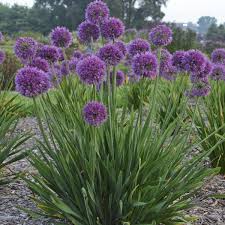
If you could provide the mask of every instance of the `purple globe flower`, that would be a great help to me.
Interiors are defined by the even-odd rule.
[[[87,21],[97,24],[100,24],[103,20],[108,19],[110,13],[107,4],[106,4],[100,0],[96,0],[96,1],[91,2],[87,7],[85,15]]]
[[[62,48],[58,48],[59,57],[58,60],[59,61],[61,62],[65,60],[64,53]]]
[[[88,57],[94,55],[91,53],[86,53],[82,55],[80,59],[81,60],[82,60]]]
[[[69,62],[69,68],[70,72],[76,74],[76,68],[79,61],[79,60],[80,59],[76,58],[73,57]]]
[[[26,67],[19,70],[16,76],[15,82],[16,84],[16,89],[20,94],[25,96],[28,97],[35,97],[39,95],[48,91],[51,85],[48,77],[47,74],[40,70],[34,67]]]
[[[139,54],[147,52],[150,50],[150,45],[146,40],[139,38],[134,40],[128,45],[128,52],[131,57],[136,56],[134,55]]]
[[[47,73],[48,76],[50,81],[51,81],[51,86],[56,87],[61,83],[63,75],[62,76],[61,70],[61,66],[57,64],[55,64],[52,66],[52,70]]]
[[[5,58],[5,52],[1,50],[0,51],[0,64],[2,64],[4,62]]]
[[[152,43],[156,46],[160,47],[161,46],[165,46],[169,45],[172,41],[172,31],[168,26],[164,25],[160,25],[152,29],[149,35],[149,38]]]
[[[68,76],[70,73],[69,66],[69,62],[70,61],[66,60],[62,62],[60,70],[61,70],[62,77],[63,76]]]
[[[105,39],[109,39],[113,40],[120,37],[124,33],[125,29],[125,27],[123,23],[120,19],[112,17],[106,20],[105,20],[101,26],[101,31],[102,35]]]
[[[106,75],[106,68],[105,64],[101,59],[96,56],[92,55],[79,61],[76,68],[77,73],[82,81],[87,84],[90,85],[97,85],[102,83]]]
[[[34,59],[33,59],[31,63],[28,65],[31,67],[36,67],[38,69],[43,71],[44,72],[48,72],[49,70],[49,65],[47,60],[46,62],[46,60],[39,57]]]
[[[116,86],[118,87],[123,85],[125,81],[125,75],[123,71],[118,70],[116,73]],[[114,78],[113,80],[113,76],[114,76],[112,72],[111,71],[110,77],[111,83],[112,85]]]
[[[54,63],[59,60],[60,55],[59,54],[59,49],[57,47],[48,45],[44,45],[39,51],[39,55],[38,53],[39,57],[40,57],[46,60],[50,63]]]
[[[210,75],[211,79],[216,80],[225,80],[225,66],[220,64],[214,64],[212,71]]]
[[[87,21],[85,21],[81,23],[78,28],[78,39],[83,43],[89,43],[89,42],[98,40],[98,39],[100,35],[100,31],[99,27],[95,24]]]
[[[114,44],[107,44],[100,49],[98,54],[99,58],[103,60],[107,65],[111,65],[114,66],[118,65],[123,58],[123,55],[119,48]]]
[[[4,37],[1,31],[0,34],[0,41],[1,43],[4,39]]]
[[[161,67],[160,72],[160,76],[167,80],[171,81],[176,80],[177,77],[176,68],[170,64],[165,65],[167,66]]]
[[[114,43],[116,47],[118,47],[121,52],[123,55],[125,57],[127,53],[127,49],[125,43],[121,41],[117,41]]]
[[[31,38],[29,37],[20,37],[22,38],[18,38],[16,41],[14,48],[15,55],[25,63],[30,60],[35,56],[37,48],[37,42]]]
[[[186,93],[187,96],[192,97],[201,97],[208,96],[211,90],[211,87],[208,82],[197,82],[199,83],[194,83],[194,84],[191,90]]]
[[[225,65],[225,49],[217,49],[213,51],[211,57],[212,62],[216,64],[221,64]]]
[[[72,38],[73,40],[72,34],[67,28],[63,27],[57,27],[53,30],[52,31],[50,35],[52,45],[56,46],[57,47],[64,48],[68,48],[72,43]]]
[[[189,50],[186,55],[185,58],[186,63],[185,66],[186,71],[193,73],[198,73],[202,72],[205,68],[206,64],[206,59],[202,52],[201,52],[197,50]]]
[[[186,68],[186,52],[184,51],[177,51],[173,54],[172,59],[172,65],[176,68],[178,72],[184,72]]]
[[[79,59],[82,57],[82,53],[78,50],[76,50],[75,52],[74,50],[73,57]]]
[[[132,69],[135,75],[140,76],[147,77],[153,79],[157,76],[157,69],[158,65],[157,60],[154,54],[152,54],[148,52],[140,54],[139,54],[134,57],[132,63]]]

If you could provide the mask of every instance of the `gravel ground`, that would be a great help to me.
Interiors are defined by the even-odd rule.
[[[55,224],[55,222],[48,219],[41,219],[35,220],[31,218],[25,213],[18,208],[18,206],[24,208],[31,209],[35,209],[35,206],[31,200],[32,194],[25,185],[23,181],[18,180],[13,183],[0,188],[0,225],[46,225]],[[225,178],[221,176],[215,176],[211,181],[206,183],[202,190],[197,193],[194,200],[196,207],[188,212],[189,215],[200,218],[193,224],[200,225],[225,225],[225,200],[220,200],[208,197],[209,195],[221,193],[225,193]],[[35,136],[40,138],[40,133],[35,118],[24,118],[26,119],[21,119],[16,130],[19,133],[25,131],[31,131]],[[8,168],[12,171],[27,171],[32,172],[32,169],[26,159],[16,163]],[[31,139],[26,143],[25,147],[30,148],[34,145],[34,141],[35,140]]]

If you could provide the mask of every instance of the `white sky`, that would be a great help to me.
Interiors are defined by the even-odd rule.
[[[167,7],[162,9],[166,15],[164,19],[165,21],[186,22],[190,21],[195,22],[197,21],[200,16],[213,16],[217,18],[220,23],[221,23],[225,22],[225,0],[168,0]],[[14,4],[15,3],[23,5],[32,6],[34,0],[0,0],[1,4],[2,3]]]

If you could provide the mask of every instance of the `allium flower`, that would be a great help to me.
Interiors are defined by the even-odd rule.
[[[172,65],[176,68],[178,72],[184,72],[186,68],[185,69],[186,65],[186,52],[184,51],[177,51],[173,54],[172,59]]]
[[[127,49],[125,43],[121,41],[117,41],[113,44],[116,46],[117,46],[123,55],[125,57],[127,53]]]
[[[52,45],[56,46],[57,47],[64,48],[68,48],[72,43],[72,38],[73,40],[72,34],[67,28],[63,27],[57,27],[53,30],[52,31],[50,35]]]
[[[172,41],[172,31],[168,26],[164,25],[160,25],[152,29],[149,35],[149,38],[152,43],[156,46],[165,46],[169,45]]]
[[[213,67],[212,71],[210,75],[211,79],[216,80],[225,80],[225,66],[220,64],[215,64]]]
[[[46,62],[46,60],[39,57],[38,57],[34,59],[33,59],[31,63],[29,65],[30,67],[34,67],[38,68],[38,69],[43,71],[44,72],[48,72],[49,70],[49,65],[47,60]]]
[[[208,96],[211,90],[211,87],[208,82],[197,82],[199,83],[195,83],[190,91],[189,91],[185,94],[190,97],[199,97]]]
[[[15,82],[16,84],[16,89],[20,94],[25,96],[28,97],[35,97],[43,93],[47,92],[51,85],[50,86],[50,81],[46,73],[34,67],[26,67],[19,70],[16,76]]]
[[[79,60],[80,59],[76,58],[73,57],[69,62],[69,68],[70,72],[76,74],[76,68],[79,61]]]
[[[125,27],[123,23],[120,19],[112,17],[106,20],[105,20],[101,26],[101,31],[102,35],[104,38],[113,40],[120,37],[124,33]]]
[[[212,62],[216,64],[221,64],[225,65],[225,49],[217,49],[213,51],[211,57]]]
[[[176,80],[177,77],[176,68],[174,67],[170,64],[169,64],[166,66],[161,68],[160,72],[160,76],[167,80],[171,81]]]
[[[128,52],[131,57],[136,56],[134,55],[139,54],[147,52],[150,50],[150,45],[146,40],[139,38],[134,40],[128,45]]]
[[[61,70],[62,77],[63,76],[68,76],[70,73],[69,66],[69,62],[70,61],[66,60],[62,62],[60,70]]]
[[[111,65],[114,66],[118,65],[123,58],[123,55],[119,48],[114,44],[107,44],[100,49],[98,54],[99,58],[103,60],[107,65]]]
[[[16,56],[24,62],[28,62],[27,61],[32,59],[35,56],[37,48],[37,42],[31,38],[29,37],[22,37],[17,39],[15,44],[14,49]]]
[[[91,53],[86,53],[82,55],[80,59],[81,60],[82,60],[88,57],[94,55]]]
[[[79,61],[76,68],[77,73],[82,81],[87,84],[90,85],[97,85],[103,82],[104,79],[106,75],[106,68],[105,64],[101,59],[96,56],[92,55]]]
[[[116,86],[118,87],[123,85],[125,81],[125,75],[123,71],[118,70],[116,73]],[[113,83],[114,79],[113,78],[114,74],[112,72],[110,75],[111,83]]]
[[[186,64],[185,62],[185,67],[186,71],[193,73],[199,73],[203,71],[206,65],[206,59],[205,57],[200,51],[196,50],[189,50],[186,55],[185,58]]]
[[[76,50],[75,52],[74,50],[73,57],[79,59],[82,57],[82,53],[78,50]]]
[[[4,39],[4,37],[1,31],[0,34],[0,41],[1,43]]]
[[[85,15],[87,21],[97,24],[100,24],[103,20],[108,19],[110,13],[107,4],[106,4],[100,0],[96,0],[96,1],[91,2],[87,7]]]
[[[78,28],[78,39],[83,43],[89,43],[89,42],[98,40],[99,36],[100,36],[100,32],[99,28],[96,24],[86,21],[85,21],[81,23]]]
[[[4,62],[5,58],[5,52],[1,50],[0,51],[0,64],[2,64]]]
[[[132,68],[135,75],[140,76],[147,77],[152,79],[156,77],[157,75],[157,66],[158,68],[157,60],[154,54],[148,52],[146,53],[139,54],[135,56],[132,62]]]
[[[57,47],[48,45],[44,45],[39,51],[39,57],[40,57],[46,60],[50,63],[54,63],[54,62],[58,61],[59,57],[60,57],[58,48]]]
[[[55,64],[52,66],[52,70],[47,73],[48,76],[50,81],[51,81],[51,83],[53,87],[57,87],[60,83],[62,80],[62,76],[63,78],[61,71],[61,66],[57,64]]]
[[[59,57],[58,60],[59,61],[61,62],[65,60],[64,53],[62,49],[63,48],[58,48]]]

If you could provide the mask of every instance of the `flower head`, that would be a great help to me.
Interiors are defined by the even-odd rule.
[[[14,49],[16,56],[24,62],[28,62],[27,61],[32,59],[35,56],[37,48],[37,42],[33,39],[29,37],[22,37],[17,39],[15,44]]]
[[[123,58],[123,55],[119,48],[114,44],[107,44],[100,49],[98,54],[99,58],[103,60],[107,65],[111,65],[114,66],[118,65]]]
[[[69,68],[70,72],[75,74],[76,72],[76,68],[79,61],[79,59],[74,57],[69,61]]]
[[[208,82],[204,81],[199,81],[201,82],[195,83],[194,84],[191,90],[186,93],[187,96],[192,97],[201,97],[208,96],[211,90],[211,87]]]
[[[51,42],[54,46],[62,48],[68,48],[72,43],[72,33],[65,27],[56,27],[56,28],[52,30],[51,35],[50,33]]]
[[[127,53],[127,49],[125,43],[121,41],[116,41],[114,44],[115,46],[119,48],[119,49],[123,55],[125,57]]]
[[[213,51],[211,57],[212,62],[216,64],[221,64],[225,65],[225,49],[217,49]]]
[[[54,64],[52,68],[52,70],[50,70],[47,74],[49,78],[50,82],[51,80],[51,84],[53,87],[57,87],[60,83],[62,80],[63,74],[62,76],[61,70],[61,66],[57,64]]]
[[[46,60],[50,63],[53,63],[59,60],[60,54],[59,56],[59,51],[57,47],[48,45],[44,45],[39,51],[39,57],[40,57]]]
[[[185,58],[186,63],[185,64],[185,69],[189,72],[194,73],[198,73],[202,72],[205,68],[206,64],[206,59],[205,57],[200,51],[196,50],[189,50],[186,55]]]
[[[4,62],[5,58],[5,52],[1,50],[0,51],[0,64],[2,64]]]
[[[213,64],[213,68],[212,71],[210,75],[211,79],[216,80],[225,80],[225,66],[224,66],[220,64],[215,64],[214,66]]]
[[[106,20],[105,20],[101,26],[101,31],[102,35],[104,38],[113,40],[120,37],[124,33],[125,29],[125,27],[123,23],[120,19],[112,17]]]
[[[104,20],[108,18],[110,13],[107,4],[106,4],[100,0],[96,0],[96,1],[91,2],[87,7],[85,15],[87,21],[97,24],[99,24]]]
[[[26,67],[19,70],[16,76],[15,82],[16,84],[16,90],[21,94],[27,97],[35,97],[45,92],[47,92],[51,85],[50,86],[50,81],[46,73],[34,67]]]
[[[69,65],[69,60],[64,60],[61,65],[61,68],[60,68],[62,76],[68,76],[70,74]]]
[[[61,62],[65,60],[64,53],[62,49],[63,48],[58,48],[59,57],[58,60],[59,61]]]
[[[147,77],[152,79],[156,77],[157,73],[158,64],[155,55],[148,52],[140,54],[139,54],[134,57],[132,63],[132,68],[135,75],[140,76]]]
[[[79,59],[82,57],[82,53],[78,50],[77,50],[73,52],[73,57]]]
[[[94,55],[91,55],[79,61],[76,67],[77,74],[78,74],[81,80],[82,81],[87,84],[90,85],[97,85],[103,82],[104,79],[106,75],[106,68],[105,64],[101,59]]]
[[[172,65],[176,68],[178,72],[182,72],[185,71],[186,67],[185,69],[186,65],[186,52],[181,50],[180,51],[176,51],[173,55],[171,61],[172,59]]]
[[[139,54],[147,52],[150,50],[150,45],[146,40],[139,38],[134,40],[128,45],[128,52],[131,57],[136,56],[134,55]]]
[[[44,72],[48,72],[49,70],[49,65],[47,60],[46,62],[46,60],[39,57],[38,57],[34,59],[33,59],[31,63],[29,65],[30,67],[34,67],[38,68],[38,69],[43,71]]]
[[[125,81],[125,75],[123,71],[118,70],[115,75],[116,75],[116,86],[118,87],[123,85]],[[112,72],[110,75],[111,83],[113,83],[113,78],[114,74]]]
[[[78,28],[78,39],[83,43],[89,43],[89,42],[98,40],[99,36],[100,36],[100,32],[99,28],[96,24],[86,21],[85,21],[81,23]]]
[[[168,26],[164,25],[160,25],[152,29],[149,35],[149,38],[152,43],[156,46],[160,47],[161,46],[165,46],[169,45],[172,41],[172,31]]]

